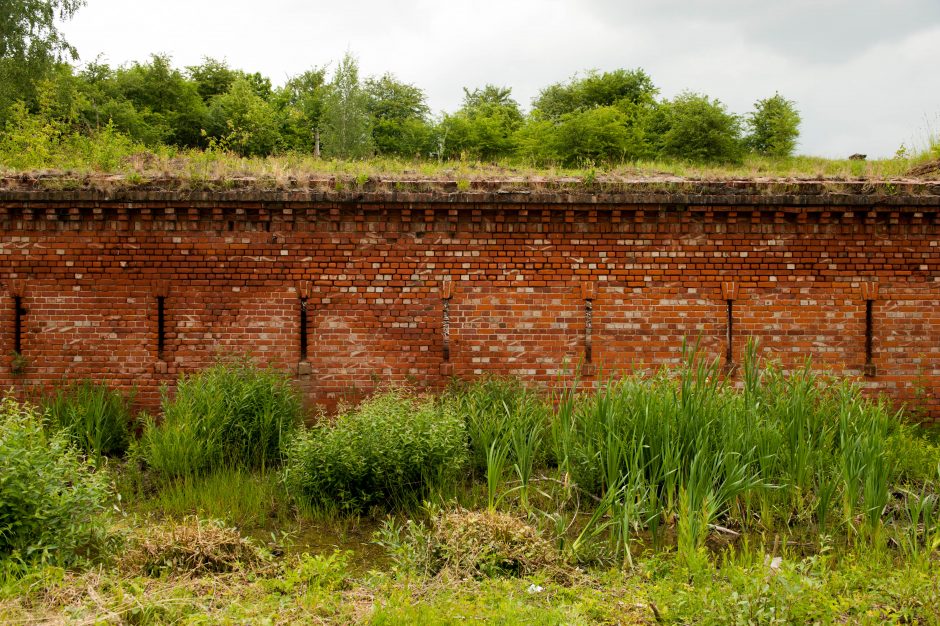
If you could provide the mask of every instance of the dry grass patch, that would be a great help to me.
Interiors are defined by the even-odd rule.
[[[434,523],[432,537],[439,557],[442,571],[461,577],[525,576],[538,572],[557,570],[561,564],[560,554],[535,528],[519,518],[497,511],[473,511],[458,509],[442,514]]]
[[[183,573],[196,574],[233,572],[246,569],[255,569],[269,562],[270,556],[250,540],[242,536],[238,530],[216,520],[202,520],[194,516],[189,516],[180,521],[175,521],[149,528],[134,545],[130,546],[122,561],[126,568],[144,572],[151,576],[167,573]]]

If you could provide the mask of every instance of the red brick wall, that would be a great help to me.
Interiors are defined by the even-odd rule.
[[[836,195],[819,186],[793,192],[731,183],[693,191],[623,187],[593,194],[530,189],[507,194],[491,188],[458,194],[446,189],[403,194],[389,188],[366,193],[256,192],[186,194],[181,192],[0,191],[0,385],[31,393],[69,378],[95,378],[136,390],[141,405],[156,407],[161,383],[171,385],[179,374],[206,366],[218,355],[249,352],[258,360],[291,371],[312,402],[353,401],[389,380],[441,387],[453,375],[464,378],[486,373],[512,374],[543,385],[581,364],[586,357],[588,300],[591,307],[591,363],[582,368],[588,378],[677,362],[684,338],[698,342],[708,354],[724,360],[727,344],[727,299],[733,299],[733,360],[740,361],[747,337],[759,338],[763,353],[792,368],[811,355],[817,366],[858,378],[874,392],[883,390],[899,401],[914,401],[940,418],[940,217],[940,193],[928,185],[883,195],[859,185]],[[13,372],[14,296],[21,297],[23,372]],[[873,299],[873,372],[865,363],[866,298]],[[300,360],[300,297],[307,300],[307,360]],[[163,359],[157,353],[157,296],[165,302]],[[445,362],[444,309],[449,317],[449,358]]]

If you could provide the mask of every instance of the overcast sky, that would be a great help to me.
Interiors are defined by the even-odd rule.
[[[205,55],[226,60],[234,67],[264,73],[277,83],[308,68],[336,62],[347,49],[358,56],[363,75],[391,73],[424,89],[434,112],[459,108],[463,88],[493,83],[511,87],[515,98],[527,109],[540,88],[587,69],[644,68],[667,98],[689,88],[719,99],[736,113],[747,113],[757,99],[780,93],[796,102],[804,118],[799,152],[839,158],[859,151],[872,157],[893,155],[901,143],[925,146],[929,132],[940,133],[940,0],[331,0],[162,0],[158,2],[119,0],[87,0],[87,6],[62,28],[87,62],[97,56],[114,65],[145,59],[154,51],[171,55],[178,66],[198,64]]]

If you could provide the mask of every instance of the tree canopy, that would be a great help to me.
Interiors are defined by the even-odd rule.
[[[70,18],[85,4],[85,0],[4,0],[0,5],[0,59],[9,59],[23,63],[30,60],[56,58],[65,55],[77,59],[77,52],[64,38],[56,25],[56,19],[64,20]]]
[[[0,6],[0,133],[15,137],[9,145],[31,145],[27,129],[46,129],[37,135],[49,141],[78,136],[92,139],[102,133],[122,142],[157,149],[221,148],[247,157],[300,152],[328,158],[358,159],[382,156],[410,159],[514,160],[536,165],[587,166],[626,163],[662,158],[695,162],[738,162],[748,151],[770,158],[785,158],[793,153],[799,134],[800,117],[795,104],[778,94],[759,101],[746,117],[732,114],[720,101],[700,93],[683,93],[671,99],[662,98],[652,78],[641,68],[586,72],[542,88],[526,112],[508,86],[465,87],[460,108],[433,116],[424,90],[389,73],[362,78],[357,57],[347,52],[334,66],[315,66],[277,85],[260,73],[232,67],[225,60],[208,57],[198,64],[179,69],[165,54],[115,68],[95,60],[80,67],[72,66],[76,51],[62,38],[55,21],[73,16],[85,0],[4,0]]]

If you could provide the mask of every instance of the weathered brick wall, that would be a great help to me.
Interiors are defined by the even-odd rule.
[[[465,193],[442,183],[404,192],[401,183],[358,191],[228,192],[133,191],[42,191],[12,186],[0,191],[0,384],[27,394],[71,378],[95,378],[136,390],[141,405],[156,406],[160,387],[222,355],[245,352],[293,373],[312,402],[352,401],[389,380],[441,387],[450,378],[502,372],[545,385],[581,363],[585,378],[677,362],[684,337],[717,358],[726,358],[730,300],[733,362],[741,359],[747,337],[759,338],[764,353],[792,368],[810,355],[818,366],[860,378],[873,391],[883,390],[899,401],[913,401],[940,417],[940,190],[936,184],[903,185],[879,190],[867,185],[764,185],[753,183],[660,186],[628,183],[593,191],[482,184]],[[871,365],[866,365],[866,300],[872,300]],[[301,358],[301,299],[306,303],[307,358]],[[158,300],[164,307],[162,354],[158,349]],[[23,360],[13,359],[18,317]]]

